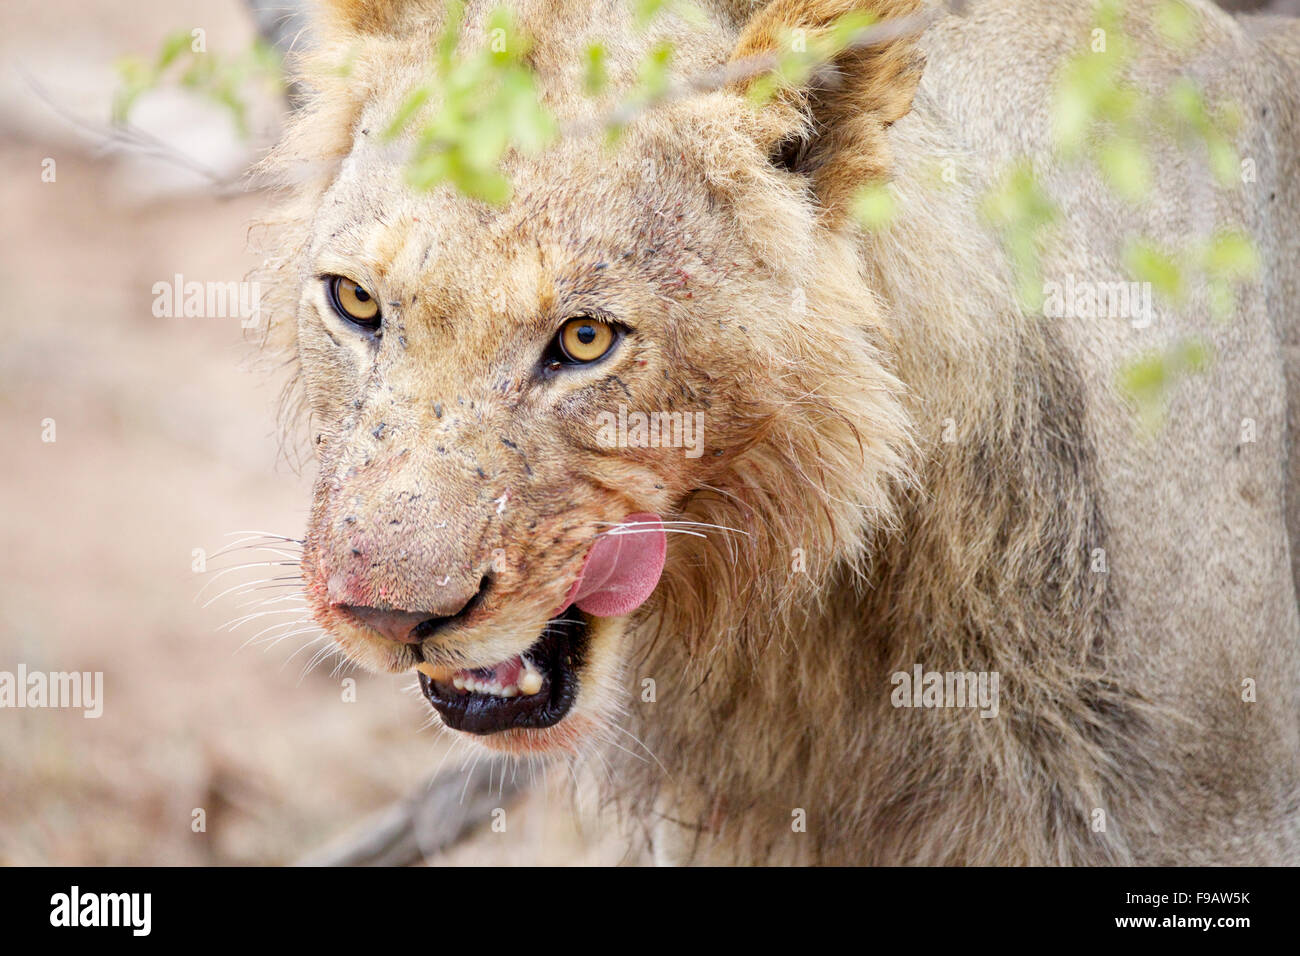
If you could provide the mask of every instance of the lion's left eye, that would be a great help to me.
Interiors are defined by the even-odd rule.
[[[570,363],[588,363],[593,362],[604,356],[613,346],[617,337],[614,327],[607,323],[591,317],[578,317],[567,320],[560,329],[556,341],[560,351]]]
[[[340,316],[351,323],[368,331],[376,331],[381,323],[379,304],[370,293],[356,282],[346,277],[335,275],[326,279],[331,305]]]

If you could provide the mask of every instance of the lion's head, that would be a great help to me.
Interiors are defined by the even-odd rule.
[[[302,568],[315,615],[347,656],[377,671],[420,671],[423,690],[446,724],[513,753],[573,749],[619,711],[627,662],[658,640],[695,655],[726,643],[742,616],[777,624],[840,568],[860,561],[868,534],[889,520],[893,486],[904,471],[909,431],[873,298],[845,214],[850,184],[885,173],[884,128],[908,108],[915,66],[900,45],[857,53],[840,63],[849,85],[828,91],[793,90],[756,109],[737,85],[663,105],[634,119],[612,149],[597,134],[567,136],[539,157],[509,156],[512,199],[498,208],[442,188],[418,192],[404,178],[409,143],[382,137],[408,90],[423,78],[442,5],[354,0],[334,3],[306,79],[317,91],[272,163],[296,181],[283,220],[282,286],[291,290],[296,359],[319,469]],[[774,46],[786,27],[818,28],[859,2],[778,3],[750,18],[720,3],[704,28],[676,21],[639,33],[625,5],[517,3],[546,105],[567,124],[597,118],[635,81],[638,62],[665,30],[676,43],[675,74],[689,77]],[[582,51],[596,37],[608,44],[613,93],[594,101],[582,91]],[[462,43],[483,43],[488,4],[469,5]]]

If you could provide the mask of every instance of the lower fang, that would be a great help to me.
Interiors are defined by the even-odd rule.
[[[541,674],[530,668],[521,675],[518,682],[518,689],[521,694],[530,696],[538,693],[541,689],[543,681]]]

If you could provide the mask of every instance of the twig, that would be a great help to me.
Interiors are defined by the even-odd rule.
[[[626,102],[600,117],[567,124],[561,128],[561,136],[581,136],[625,126],[639,116],[653,108],[693,96],[720,90],[734,84],[772,72],[780,66],[780,56],[775,53],[766,53],[728,62],[720,67],[668,85],[660,94],[643,100]],[[936,7],[921,12],[876,23],[858,30],[840,52],[868,49],[907,36],[920,34],[945,14],[944,8]],[[813,67],[810,78],[814,83],[828,78],[835,72],[833,63],[825,60]]]
[[[220,198],[226,198],[246,192],[243,172],[233,177],[223,176],[157,137],[128,123],[107,125],[95,124],[80,117],[56,101],[45,88],[23,64],[17,63],[15,68],[37,97],[56,114],[83,132],[100,141],[100,148],[106,150],[114,148],[154,157],[199,175],[215,187]]]
[[[471,778],[466,780],[463,771],[442,771],[410,795],[377,813],[337,840],[304,856],[297,863],[303,866],[406,866],[428,860],[456,845],[476,829],[490,820],[494,810],[513,805],[529,787],[521,780],[516,781],[510,760],[497,757],[469,771]]]

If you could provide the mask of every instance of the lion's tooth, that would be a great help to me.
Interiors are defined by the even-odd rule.
[[[518,683],[518,687],[521,694],[528,695],[534,695],[538,693],[542,686],[542,678],[541,674],[530,668],[521,675]]]
[[[461,690],[465,689],[465,681],[459,677],[455,677],[453,680],[453,685],[455,689]]]

